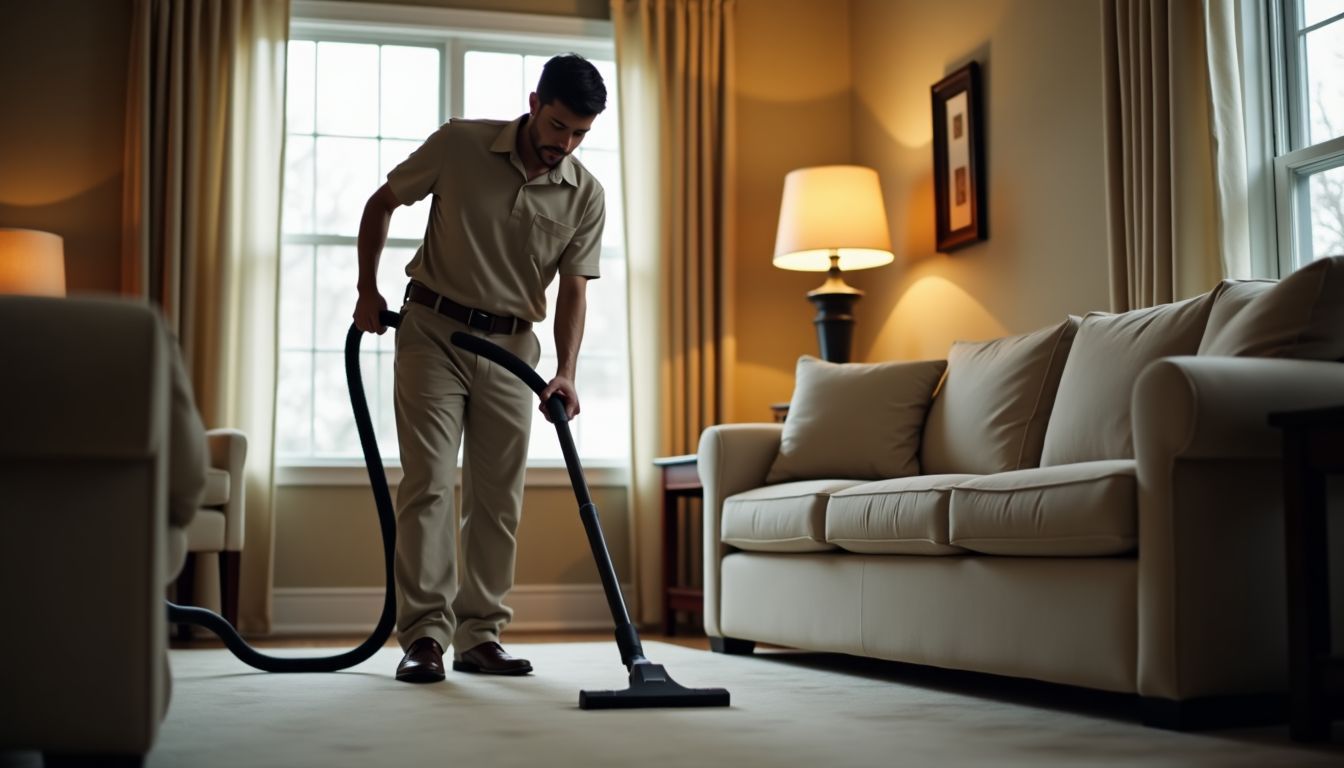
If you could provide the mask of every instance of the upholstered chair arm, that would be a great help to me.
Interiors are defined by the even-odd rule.
[[[1286,680],[1285,582],[1283,548],[1281,432],[1267,423],[1270,412],[1344,403],[1344,364],[1320,361],[1211,357],[1167,357],[1148,366],[1137,380],[1132,402],[1134,444],[1139,486],[1139,692],[1145,696],[1182,700],[1194,697],[1282,691]]]
[[[779,450],[783,424],[757,424],[733,424],[712,426],[703,432],[699,443],[697,466],[703,489],[703,574],[704,628],[708,635],[720,635],[718,608],[719,562],[729,549],[720,540],[720,514],[723,500],[730,496],[766,484],[766,477]]]
[[[227,472],[229,476],[229,489],[228,500],[221,510],[225,516],[225,551],[241,551],[245,529],[245,463],[247,451],[247,439],[245,434],[238,429],[208,429],[205,434],[209,458],[209,467]]]

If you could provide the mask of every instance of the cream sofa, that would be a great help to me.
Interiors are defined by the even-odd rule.
[[[1209,294],[1179,303],[1121,314],[1093,313],[1032,334],[952,347],[947,360],[839,366],[804,358],[786,423],[711,426],[699,440],[698,465],[704,488],[704,626],[716,651],[750,653],[756,641],[1138,694],[1147,723],[1186,728],[1272,714],[1287,686],[1279,433],[1266,424],[1271,412],[1344,402],[1344,289],[1344,257],[1318,261],[1282,281],[1225,282]]]
[[[41,750],[52,764],[137,764],[150,749],[168,705],[170,676],[167,664],[165,590],[181,569],[188,549],[187,529],[199,509],[206,483],[207,440],[172,339],[152,308],[125,299],[0,297],[0,356],[7,368],[0,381],[0,588],[7,626],[0,639],[0,752]],[[220,436],[222,454],[232,438]]]

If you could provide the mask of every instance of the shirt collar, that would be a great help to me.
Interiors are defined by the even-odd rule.
[[[507,154],[517,167],[524,168],[521,158],[517,153],[516,145],[518,133],[528,118],[529,114],[524,114],[519,117],[505,124],[490,147],[491,152]],[[578,187],[578,176],[572,156],[566,156],[557,167],[550,170],[546,175],[551,183],[567,182],[573,187]]]

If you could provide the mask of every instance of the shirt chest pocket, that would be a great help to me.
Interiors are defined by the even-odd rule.
[[[577,228],[540,214],[535,214],[528,236],[527,251],[533,260],[542,265],[551,264],[557,261],[573,239]]]

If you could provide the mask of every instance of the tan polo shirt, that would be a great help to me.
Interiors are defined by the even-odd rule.
[[[575,157],[566,157],[557,167],[529,182],[516,148],[516,136],[527,115],[511,121],[454,119],[439,128],[408,158],[388,173],[388,184],[400,203],[409,204],[433,194],[425,239],[406,269],[407,275],[460,304],[492,313],[538,322],[546,316],[545,290],[557,273],[597,278],[605,213],[603,187]]]

